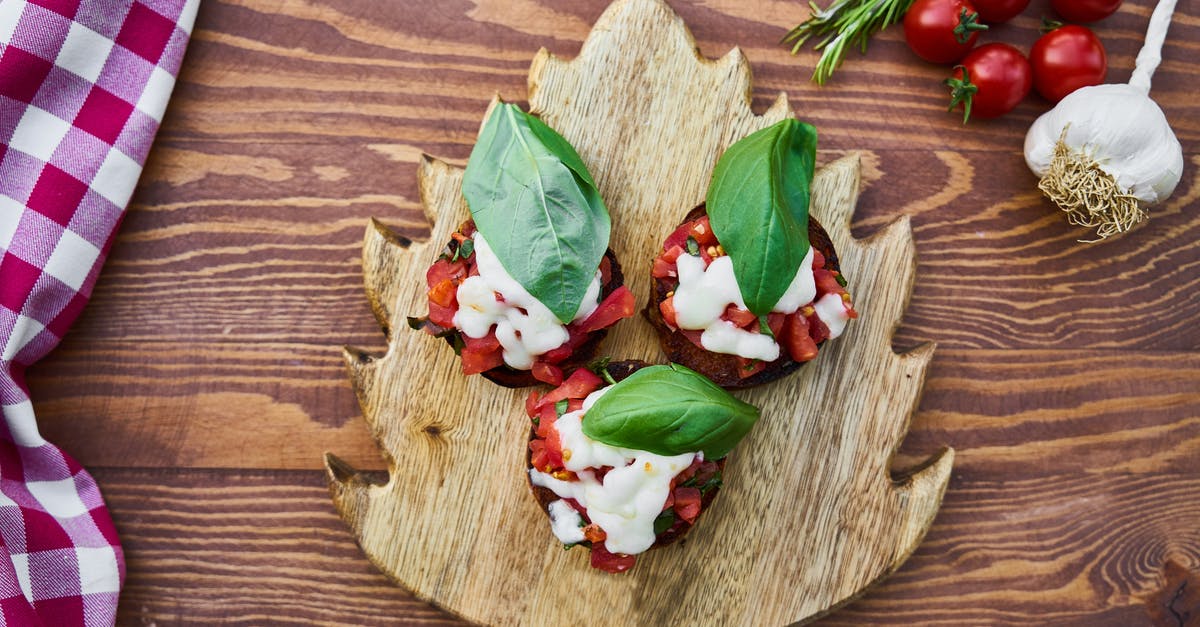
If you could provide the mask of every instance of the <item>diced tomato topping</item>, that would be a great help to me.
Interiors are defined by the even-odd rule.
[[[494,347],[492,349],[486,338],[479,340],[474,340],[478,344],[472,345],[473,338],[464,337],[467,343],[460,353],[463,371],[464,375],[478,374],[499,366],[504,363],[502,351],[497,340]],[[494,333],[488,335],[494,340]]]
[[[680,329],[680,332],[697,347],[704,348],[701,341],[702,331],[696,330],[690,330]]]
[[[800,362],[809,361],[817,356],[818,348],[809,334],[808,320],[798,311],[797,313],[786,315],[785,323],[780,333],[777,334],[777,339],[786,350],[793,361]]]
[[[815,343],[819,343],[830,337],[830,332],[826,324],[814,313],[807,318],[809,329],[809,335]]]
[[[672,278],[677,276],[677,268],[674,262],[668,262],[660,256],[655,258],[652,268],[652,276],[655,278]]]
[[[611,262],[608,255],[604,255],[601,259],[599,266],[599,270],[601,275],[601,285],[605,285],[609,283],[612,273],[612,269]]]
[[[590,523],[584,527],[583,532],[586,540],[593,543],[600,543],[607,539],[607,533],[598,525],[594,523]]]
[[[673,328],[677,328],[676,315],[676,309],[675,311],[673,296],[671,296],[660,302],[659,307],[661,315],[666,323]]]
[[[538,409],[540,405],[539,401],[541,396],[537,391],[532,391],[526,399],[525,402],[525,406],[527,414],[530,418],[536,417]]]
[[[548,393],[540,399],[538,408],[551,407],[560,400],[569,399],[585,399],[588,395],[601,387],[604,382],[601,378],[585,368],[578,368],[570,376],[566,378],[562,385]]]
[[[442,307],[431,301],[429,304],[429,321],[445,329],[449,329],[454,327],[453,319],[457,311],[457,306],[453,307]]]
[[[818,294],[841,293],[846,292],[837,281],[835,273],[828,270],[820,269],[814,271],[814,277]]]
[[[690,524],[694,522],[701,509],[701,494],[700,490],[694,487],[678,487],[673,491],[674,499],[673,509],[678,516]]]
[[[665,251],[677,247],[685,249],[686,245],[686,241],[690,234],[692,222],[686,222],[682,224],[665,239],[663,250]]]
[[[738,327],[745,328],[753,324],[757,328],[758,317],[753,313],[748,310],[738,308],[737,306],[730,304],[722,315],[722,319],[729,321]]]
[[[531,463],[538,471],[549,472],[556,469],[561,469],[563,464],[560,436],[555,426],[555,417],[551,406],[549,415],[540,418],[536,431],[538,437],[530,441]]]
[[[697,473],[702,463],[698,457],[692,460],[694,461],[687,468],[672,478],[670,486],[673,490],[676,484],[685,482]]]
[[[706,215],[688,224],[690,228],[687,234],[692,237],[702,246],[715,246],[718,242],[717,238],[713,232],[710,224],[709,217]]]
[[[573,351],[570,340],[557,348],[543,354],[540,358],[540,360],[550,364],[557,364],[567,359]]]
[[[532,467],[540,471],[548,471],[550,467],[549,461],[545,451],[545,441],[540,439],[535,439],[530,441],[529,445],[530,451],[530,463]]]
[[[557,418],[555,405],[551,404],[547,404],[538,408],[535,415],[539,422],[537,433],[538,437],[544,438],[548,437],[550,430]]]
[[[720,470],[719,465],[713,461],[703,461],[700,465],[695,475],[695,484],[702,486],[709,482]]]
[[[447,280],[459,282],[468,275],[468,262],[462,258],[451,263],[448,259],[440,258],[427,270],[426,278],[427,280],[427,286],[431,288],[441,282]]]
[[[750,377],[763,371],[766,367],[766,362],[758,359],[748,359],[738,356],[738,376],[743,379]]]
[[[449,279],[445,279],[436,284],[428,290],[427,295],[431,303],[433,303],[445,308],[455,307],[457,287],[453,280]]]
[[[605,547],[603,543],[597,543],[592,545],[591,560],[591,566],[606,572],[617,573],[623,572],[633,567],[636,561],[636,556],[610,553]]]
[[[588,317],[579,324],[579,330],[584,333],[590,333],[610,326],[622,319],[630,317],[634,314],[635,302],[634,294],[623,284],[606,297]]]
[[[535,361],[531,370],[534,378],[547,384],[557,386],[563,382],[563,373],[561,369],[556,366],[543,361]]]
[[[680,255],[684,254],[684,249],[679,246],[675,246],[661,254],[660,257],[665,261],[673,264],[676,262]]]
[[[774,336],[778,337],[781,332],[785,322],[787,314],[773,312],[768,315],[768,327]]]
[[[814,270],[822,268],[825,266],[825,258],[821,251],[813,247],[811,249],[813,253],[813,262],[812,267]]]
[[[568,399],[568,404],[567,411],[570,412],[579,411],[582,407],[585,399]]]
[[[489,331],[489,333],[482,338],[473,338],[463,334],[462,337],[465,344],[465,348],[477,352],[483,353],[501,350],[501,345],[494,331]]]

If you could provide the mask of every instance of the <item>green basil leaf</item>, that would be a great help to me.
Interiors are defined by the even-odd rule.
[[[659,514],[655,519],[653,523],[653,531],[656,536],[663,533],[673,526],[676,520],[673,510],[666,510]]]
[[[467,164],[463,182],[463,193],[477,228],[492,248],[505,270],[564,323],[571,322],[578,310],[609,243],[611,220],[594,182],[576,151],[563,137],[537,119],[511,104],[499,103],[485,123]]]
[[[641,450],[661,455],[675,455],[702,450],[706,459],[713,460],[724,458],[749,431],[760,416],[758,408],[737,399],[705,377],[681,365],[671,364],[643,368],[615,385],[595,402],[583,417],[582,430],[591,439],[611,446]]]
[[[817,135],[814,126],[789,118],[750,135],[729,147],[717,162],[707,196],[707,211],[713,231],[730,257],[743,299],[749,310],[758,315],[768,314],[790,285],[809,250],[808,229],[808,213],[811,185],[815,166]]]

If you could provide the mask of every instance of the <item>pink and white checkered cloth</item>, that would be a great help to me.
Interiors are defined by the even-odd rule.
[[[93,478],[69,456],[40,436],[23,371],[55,347],[86,303],[147,156],[178,72],[200,0],[0,0],[0,369],[0,545],[0,625],[97,625],[114,623],[125,562],[113,523]],[[103,425],[95,424],[96,437],[103,437]]]

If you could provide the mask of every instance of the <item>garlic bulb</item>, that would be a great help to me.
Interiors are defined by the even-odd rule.
[[[1135,68],[1129,84],[1107,84],[1081,88],[1065,97],[1056,107],[1036,120],[1027,134],[1024,147],[1026,161],[1031,170],[1040,177],[1039,188],[1068,214],[1068,220],[1073,224],[1096,229],[1099,239],[1127,231],[1146,218],[1145,207],[1162,202],[1173,192],[1181,177],[1183,166],[1182,148],[1159,106],[1149,97],[1150,77],[1161,60],[1161,49],[1176,1],[1160,0],[1150,20],[1145,43],[1135,62]]]

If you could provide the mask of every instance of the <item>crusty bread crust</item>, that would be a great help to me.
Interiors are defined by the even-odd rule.
[[[643,314],[658,333],[661,348],[671,362],[683,365],[705,375],[723,388],[730,389],[743,389],[773,381],[793,372],[807,362],[796,362],[784,351],[779,359],[766,365],[765,369],[751,376],[743,378],[739,376],[740,363],[738,356],[711,352],[696,345],[677,329],[672,329],[663,319],[659,306],[673,288],[675,281],[670,278],[659,278],[652,283],[650,297]],[[810,216],[808,229],[810,244],[825,256],[827,269],[840,270],[836,252],[827,233],[816,219]],[[706,206],[702,203],[691,211],[680,224],[706,216]]]
[[[709,507],[720,488],[713,488],[703,495],[700,513],[692,524],[678,517],[674,525],[656,536],[655,542],[651,548],[655,548],[668,545],[683,537],[694,525]],[[606,367],[609,374],[615,381],[620,381],[632,374],[637,370],[650,364],[636,360],[628,360],[616,362],[610,362]],[[560,498],[551,490],[547,488],[533,485],[530,480],[529,486],[542,511],[549,515],[548,509],[550,504]],[[526,469],[532,469],[530,450],[526,450]],[[718,466],[723,474],[725,464],[725,457],[717,461]],[[536,437],[535,429],[530,429],[530,441]],[[590,546],[589,542],[583,541],[582,546]],[[527,481],[529,476],[527,472]]]

